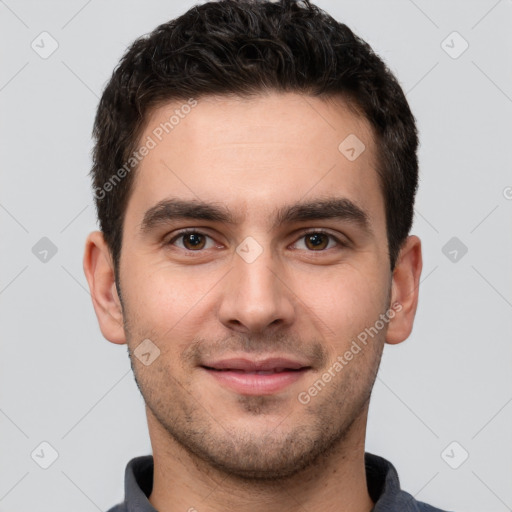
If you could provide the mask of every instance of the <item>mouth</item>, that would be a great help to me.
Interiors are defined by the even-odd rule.
[[[286,358],[269,358],[261,360],[251,360],[244,358],[233,358],[209,362],[201,366],[213,379],[223,387],[242,395],[268,395],[275,394],[285,389],[302,378],[312,367],[302,362]]]

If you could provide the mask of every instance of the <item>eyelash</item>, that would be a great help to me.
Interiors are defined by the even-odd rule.
[[[338,238],[332,234],[322,229],[316,230],[310,230],[302,232],[297,240],[302,239],[308,235],[317,234],[325,235],[332,240],[336,242],[337,246],[344,248],[348,247],[348,243],[342,241]],[[184,229],[180,231],[172,238],[165,245],[173,245],[175,241],[187,235],[191,234],[195,234],[203,236],[212,239],[211,236],[196,229],[188,229]],[[204,251],[204,249],[200,249],[196,251],[184,248],[188,252],[192,253],[197,252],[199,253]],[[310,250],[307,252],[323,252],[329,249],[322,249],[317,251]]]

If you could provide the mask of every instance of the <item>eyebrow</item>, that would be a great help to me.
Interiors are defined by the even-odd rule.
[[[361,229],[369,234],[372,232],[370,225],[368,213],[349,199],[343,198],[332,198],[298,203],[281,207],[276,211],[273,229],[287,223],[329,219],[336,219],[349,222],[358,225]],[[148,233],[160,225],[177,220],[202,220],[236,225],[237,219],[226,206],[218,203],[209,203],[198,200],[184,200],[176,198],[168,198],[159,202],[145,212],[140,228],[143,233]]]

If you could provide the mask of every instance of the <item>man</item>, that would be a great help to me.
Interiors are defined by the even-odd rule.
[[[102,333],[110,342],[127,345],[136,382],[145,400],[153,456],[137,457],[126,466],[126,500],[111,511],[328,511],[361,512],[436,511],[400,489],[397,473],[389,461],[364,451],[369,400],[385,342],[397,345],[410,335],[416,310],[422,262],[420,240],[410,234],[417,181],[417,134],[413,115],[395,78],[366,43],[311,3],[224,0],[198,6],[133,43],[116,69],[101,98],[94,127],[95,143],[92,174],[101,230],[88,235],[83,264]]]

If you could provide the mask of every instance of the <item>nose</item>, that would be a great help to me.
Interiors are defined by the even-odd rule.
[[[294,294],[290,285],[287,281],[282,263],[273,260],[269,250],[262,253],[255,261],[247,262],[237,254],[234,255],[232,270],[227,274],[220,305],[218,311],[220,321],[228,328],[243,333],[262,333],[269,329],[277,329],[292,325],[295,317],[295,310],[293,298]]]

